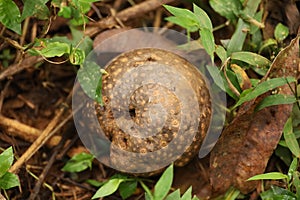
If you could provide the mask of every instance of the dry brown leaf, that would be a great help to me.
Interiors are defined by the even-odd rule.
[[[257,187],[258,181],[251,181],[247,182],[246,180],[254,175],[264,173],[267,164],[269,159],[277,145],[280,139],[284,125],[290,114],[292,109],[292,105],[280,105],[265,108],[257,112],[253,112],[255,108],[261,100],[269,94],[263,94],[256,99],[245,103],[241,106],[235,119],[224,130],[219,140],[211,153],[210,162],[211,173],[210,179],[214,192],[220,194],[224,194],[232,185],[243,193],[249,193]],[[280,52],[272,64],[268,76],[269,78],[292,76],[298,78],[299,74],[299,40],[300,34],[292,41],[290,45]],[[278,93],[285,94],[293,94],[288,84],[278,88]]]

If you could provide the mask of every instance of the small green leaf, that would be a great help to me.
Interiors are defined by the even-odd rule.
[[[227,49],[228,55],[230,55],[234,52],[237,52],[242,50],[247,34],[248,33],[244,30],[249,30],[250,28],[250,26],[248,22],[246,22],[241,18],[239,18],[237,23],[235,31],[231,38],[229,43],[228,44]],[[258,7],[261,2],[261,0],[247,0],[249,1],[245,1],[244,9],[242,12],[246,15],[250,17],[254,17],[254,15],[256,12]]]
[[[251,65],[258,66],[267,66],[271,64],[271,62],[266,58],[260,55],[250,52],[243,51],[241,52],[236,52],[232,53],[231,58],[231,59],[236,60],[242,61],[247,63]]]
[[[297,171],[298,165],[298,158],[296,157],[295,156],[291,164],[290,165],[288,172],[288,174],[287,174],[289,178],[289,181],[291,181],[293,177],[295,171]]]
[[[45,4],[50,0],[24,0],[24,7],[22,13],[21,20],[23,20],[28,17],[32,16],[36,16],[40,19],[47,19],[47,18],[49,14],[49,10],[47,6]]]
[[[205,28],[212,32],[213,30],[212,22],[211,21],[209,17],[206,12],[195,4],[193,4],[193,9],[196,21],[197,21],[200,29],[203,28]]]
[[[0,154],[0,179],[3,175],[4,176],[11,166],[13,162],[14,157],[13,156],[13,151],[12,147],[10,147],[8,148]]]
[[[102,186],[101,186],[93,196],[92,199],[100,198],[103,197],[108,196],[112,194],[117,191],[117,190],[119,186],[124,180],[125,179],[121,179],[113,178],[108,181]]]
[[[3,189],[9,189],[13,187],[19,186],[20,184],[18,176],[12,173],[8,172],[6,172],[0,179],[0,188]]]
[[[223,65],[226,60],[227,58],[227,53],[223,46],[219,45],[217,45],[215,50],[218,57],[221,59],[222,63]]]
[[[98,188],[103,185],[105,184],[105,182],[101,182],[96,180],[91,179],[87,179],[89,180],[84,181],[91,185]]]
[[[154,200],[154,199],[151,193],[147,193],[146,191],[145,196],[145,200]]]
[[[70,53],[70,45],[66,43],[57,42],[54,42],[46,44],[46,47],[39,51],[41,55],[42,55],[47,58],[52,57],[59,57],[65,54]]]
[[[214,10],[222,16],[230,20],[233,20],[237,18],[237,16],[236,16],[241,9],[242,9],[242,5],[240,1],[241,0],[225,0],[227,1],[221,0],[210,0],[209,3]]]
[[[168,193],[171,187],[173,180],[173,164],[171,164],[164,172],[156,184],[154,188],[154,199],[156,200],[160,199],[164,199]]]
[[[199,28],[195,22],[190,20],[191,19],[180,17],[171,16],[164,19],[166,20],[173,23],[186,29],[187,29],[188,32],[194,32],[198,30]]]
[[[178,189],[176,190],[167,196],[165,200],[181,200],[180,194],[180,190]]]
[[[274,33],[275,39],[278,41],[282,41],[289,35],[289,31],[288,27],[284,26],[283,24],[279,23],[275,28]]]
[[[122,182],[119,186],[119,191],[122,198],[123,199],[125,199],[129,197],[136,191],[137,187],[137,181],[135,180],[133,181]]]
[[[191,200],[192,198],[192,187],[191,185],[188,189],[183,195],[181,199],[184,200]]]
[[[87,168],[91,168],[93,159],[94,159],[94,156],[90,154],[84,153],[80,153],[78,154],[77,154],[70,159],[62,169],[63,171],[72,172],[80,172],[86,170]]]
[[[103,72],[98,64],[94,62],[86,61],[83,65],[79,70],[77,74],[78,79],[82,88],[87,95],[91,98],[95,100],[102,105],[103,105],[102,95],[101,90],[102,92],[102,76]]]
[[[269,173],[268,173],[256,175],[248,179],[247,181],[261,180],[265,180],[269,179],[273,180],[288,179],[288,176],[282,173],[278,172],[271,172]]]
[[[300,151],[299,144],[296,138],[294,133],[293,132],[292,122],[292,118],[289,118],[286,123],[283,130],[285,140],[288,147],[293,154],[298,158],[300,158]]]
[[[258,111],[264,108],[271,106],[285,104],[292,104],[296,102],[297,100],[295,96],[291,95],[277,94],[272,95],[268,96],[265,98],[260,102],[259,103],[255,109],[257,111]]]
[[[166,20],[178,25],[188,30],[188,32],[194,32],[198,30],[199,28],[198,21],[197,23],[197,18],[194,13],[187,9],[179,8],[167,5],[164,5],[164,6],[170,13],[174,15],[175,16],[167,17]]]
[[[296,193],[297,199],[300,199],[300,178],[299,180],[300,172],[298,171],[294,171],[293,174],[293,184],[296,190]]]
[[[222,91],[226,91],[224,85],[223,78],[221,76],[221,72],[218,68],[217,66],[211,66],[207,65],[207,69],[210,75],[213,79],[214,80],[214,84],[216,84]]]
[[[58,14],[58,16],[63,17],[67,19],[71,18],[72,16],[72,8],[67,6],[62,6],[59,11]]]
[[[285,77],[287,78],[279,77],[281,78],[276,78],[270,79],[259,84],[250,92],[249,91],[251,90],[247,90],[247,94],[242,94],[246,91],[243,91],[239,100],[234,107],[235,108],[243,103],[247,101],[249,101],[268,91],[272,90],[280,86],[284,85],[288,83],[295,82],[295,78],[293,77]]]
[[[21,15],[19,9],[15,3],[11,0],[0,0],[0,22],[6,27],[21,35]]]
[[[204,48],[211,58],[211,59],[213,63],[214,58],[215,46],[213,33],[208,29],[206,28],[201,28],[199,33],[200,33],[201,44],[202,44]]]
[[[260,194],[261,199],[264,200],[296,200],[296,196],[291,192],[283,188],[276,186],[274,186],[272,185],[270,190],[264,192]]]
[[[152,193],[148,187],[148,186],[144,184],[144,182],[140,180],[139,182],[144,190],[145,192],[145,199],[148,200],[154,200],[154,197]]]
[[[83,50],[79,49],[75,48],[77,49],[73,49],[72,52],[69,57],[70,61],[73,65],[80,65],[84,62],[85,56],[85,54]]]
[[[164,5],[165,8],[173,15],[177,17],[180,17],[187,18],[195,22],[196,22],[196,19],[194,13],[189,10],[184,8],[180,8],[167,5]]]
[[[270,48],[274,46],[277,46],[278,44],[276,40],[271,38],[268,39],[264,41],[263,41],[262,45],[261,45],[259,50],[258,53],[261,54],[261,52],[262,52],[266,49]]]

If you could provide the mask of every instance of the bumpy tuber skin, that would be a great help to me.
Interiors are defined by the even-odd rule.
[[[198,152],[202,142],[207,132],[211,118],[211,101],[209,91],[204,78],[194,66],[181,57],[168,51],[152,48],[146,48],[133,50],[122,54],[111,61],[106,67],[107,75],[102,76],[102,90],[104,106],[95,103],[98,121],[106,137],[111,141],[110,152],[110,162],[114,165],[122,166],[125,170],[143,168],[148,175],[152,175],[159,171],[152,172],[153,166],[160,166],[161,162],[168,160],[175,161],[175,165],[179,166],[183,166],[189,162]],[[126,152],[133,152],[132,156],[128,157]]]

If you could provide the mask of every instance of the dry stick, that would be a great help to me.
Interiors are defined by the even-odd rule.
[[[19,63],[14,64],[10,66],[4,70],[0,72],[0,81],[19,72],[27,68],[31,67],[35,64],[39,62],[43,61],[43,58],[39,56],[31,56],[27,57]]]
[[[20,158],[14,164],[10,169],[9,171],[13,173],[15,172],[27,161],[44,145],[46,141],[54,135],[59,128],[65,124],[68,120],[72,118],[72,114],[71,114],[62,122],[61,122],[58,127],[57,125],[61,117],[65,112],[67,106],[62,106],[61,106],[56,115],[37,139],[32,144]],[[70,101],[72,96],[72,92],[70,92],[70,93],[66,100],[67,105]],[[53,131],[51,130],[54,129]]]
[[[70,136],[70,132],[68,127],[67,129],[64,133],[62,138],[58,145],[55,147],[50,159],[49,160],[47,164],[40,175],[37,182],[36,183],[32,193],[30,195],[29,200],[34,200],[38,194],[43,183],[50,169],[54,163],[59,152],[63,147],[66,141]]]
[[[6,93],[11,82],[11,80],[10,80],[5,84],[4,88],[0,93],[0,112],[1,114],[4,98]]]
[[[116,19],[117,18],[123,22],[125,22],[131,19],[138,17],[142,15],[158,8],[164,4],[168,4],[174,2],[176,2],[176,0],[148,0],[141,3],[123,10],[118,13],[114,16],[109,17],[103,19],[98,22],[93,24],[96,27],[93,27],[87,28],[85,33],[89,36],[92,37],[99,33],[102,30],[107,28],[111,28],[117,25],[118,23]]]
[[[3,126],[8,127],[8,134],[11,135],[18,137],[26,141],[33,142],[40,136],[42,131],[33,127],[29,126],[18,121],[13,119],[8,118],[4,116],[0,115],[0,126]],[[57,145],[61,139],[61,136],[54,136],[46,143],[48,147],[52,147]]]

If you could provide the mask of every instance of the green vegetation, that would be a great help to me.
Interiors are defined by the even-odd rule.
[[[261,0],[208,0],[211,7],[228,21],[221,27],[213,27],[211,20],[207,13],[194,3],[192,11],[167,5],[163,6],[174,16],[170,16],[165,19],[186,29],[189,37],[194,31],[200,34],[199,46],[206,50],[212,61],[220,60],[220,67],[207,67],[212,78],[222,76],[222,80],[215,79],[215,83],[231,97],[236,102],[229,111],[234,111],[238,106],[280,86],[296,82],[295,77],[272,78],[262,82],[258,78],[254,79],[247,78],[246,70],[250,69],[257,73],[257,77],[265,76],[271,64],[275,54],[279,52],[284,41],[290,35],[287,27],[280,23],[275,27],[274,38],[263,41],[261,32],[262,24],[262,11],[257,9]],[[45,39],[43,35],[32,43],[21,46],[16,43],[15,47],[23,52],[41,56],[46,60],[58,64],[69,62],[74,65],[79,65],[78,77],[84,91],[92,98],[102,104],[101,87],[101,75],[106,72],[100,69],[96,63],[85,63],[85,59],[92,48],[92,40],[82,33],[89,19],[86,14],[91,8],[91,3],[98,0],[73,0],[69,1],[57,0],[25,0],[22,13],[13,0],[0,0],[0,22],[7,28],[22,36],[21,22],[32,17],[42,20],[50,20],[51,12],[70,20],[69,27],[72,35],[72,39],[62,36],[56,36]],[[293,114],[284,127],[284,134],[275,153],[289,168],[287,173],[273,172],[263,174],[252,177],[247,181],[260,180],[280,180],[285,184],[285,188],[274,186],[266,190],[263,187],[260,196],[263,200],[272,199],[300,199],[300,186],[299,169],[300,150],[299,146],[300,130],[296,128],[300,123],[300,114],[299,107],[295,104]],[[95,180],[86,180],[90,184],[98,188],[92,199],[108,196],[118,191],[121,197],[125,199],[133,195],[139,185],[144,189],[146,200],[192,200],[199,199],[192,195],[192,186],[181,196],[179,189],[173,191],[172,185],[173,179],[173,165],[170,165],[165,171],[157,182],[152,191],[145,183],[149,180],[118,174],[114,175],[104,182],[99,182]],[[13,155],[12,146],[0,154],[0,189],[6,190],[20,185],[18,177],[8,171],[13,162]],[[87,169],[91,169],[94,156],[84,153],[73,156],[61,170],[72,173],[77,173]],[[266,98],[256,107],[256,111],[272,105],[298,103],[300,98],[296,95],[272,94]],[[227,40],[221,40],[221,44],[216,44],[213,32],[229,24],[234,26],[235,30],[231,38]],[[8,49],[0,53],[0,59],[4,61],[3,65],[8,67],[8,62],[12,59],[10,50]],[[240,192],[230,188],[224,199],[232,199],[241,198]],[[50,61],[54,57],[63,57],[64,61],[58,62]],[[253,87],[243,90],[245,82],[251,82]]]
[[[4,151],[0,154],[0,189],[6,190],[20,185],[19,179],[18,176],[12,173],[8,172],[8,171],[12,164],[14,159],[13,151],[12,147],[10,147]]]

